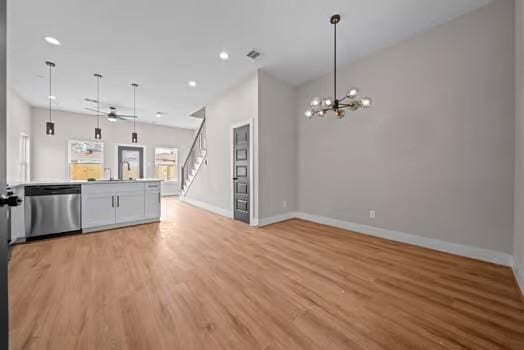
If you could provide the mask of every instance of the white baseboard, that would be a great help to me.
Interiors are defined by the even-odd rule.
[[[299,218],[348,230],[367,234],[387,239],[410,244],[462,256],[506,266],[513,266],[513,259],[511,255],[506,253],[470,246],[459,244],[397,231],[344,221],[336,219],[320,216],[304,213],[297,213]]]
[[[186,196],[180,196],[180,200],[189,204],[209,211],[228,218],[232,218],[233,214],[231,210],[224,209],[207,203],[190,198]]]
[[[513,265],[512,267],[515,278],[522,294],[524,297],[524,271],[519,265],[517,259],[514,259]]]
[[[281,214],[274,216],[266,218],[259,219],[258,222],[258,227],[261,227],[284,221],[294,218],[298,217],[298,213],[293,212],[289,212],[287,213]]]
[[[513,257],[509,254],[502,252],[454,243],[397,231],[344,221],[327,217],[309,214],[301,212],[292,212],[269,218],[259,220],[259,226],[263,226],[295,217],[306,220],[351,231],[362,233],[387,239],[432,249],[444,252],[497,264],[506,266],[513,267]],[[522,270],[520,270],[521,281],[522,283]]]

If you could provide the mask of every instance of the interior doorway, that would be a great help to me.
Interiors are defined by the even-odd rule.
[[[250,205],[250,183],[251,179],[250,152],[250,125],[248,124],[233,129],[233,209],[234,219],[250,224],[250,214],[251,210]]]

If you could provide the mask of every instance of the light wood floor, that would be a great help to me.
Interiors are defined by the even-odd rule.
[[[503,267],[358,234],[299,220],[293,220],[261,229],[256,229],[184,204],[174,198],[163,201],[167,214],[162,223],[48,240],[19,246],[14,249],[9,271],[11,349],[207,349],[266,349],[461,349],[524,349],[524,305],[509,269]]]

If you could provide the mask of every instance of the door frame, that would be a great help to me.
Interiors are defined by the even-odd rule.
[[[234,129],[248,125],[250,138],[249,143],[249,155],[250,159],[249,164],[250,169],[249,172],[250,179],[249,184],[249,195],[250,217],[250,226],[257,226],[258,224],[255,213],[255,207],[253,198],[255,197],[254,189],[255,182],[254,173],[255,175],[254,163],[254,134],[255,124],[253,119],[249,119],[244,121],[236,123],[230,125],[230,145],[229,149],[230,157],[230,192],[231,218],[234,218],[234,188],[233,184],[234,170]]]
[[[6,148],[7,140],[6,132],[7,118],[7,78],[6,59],[7,45],[6,24],[7,20],[6,9],[7,0],[0,0],[0,83],[0,130],[3,134],[0,138],[0,174],[0,194],[6,195],[7,159],[7,152]],[[9,314],[8,291],[8,256],[9,254],[7,241],[8,227],[6,212],[6,207],[0,209],[0,214],[5,217],[0,218],[0,317],[0,348],[4,349],[8,349],[9,341]]]
[[[118,147],[120,146],[125,147],[129,147],[142,148],[143,150],[143,178],[147,178],[147,164],[146,147],[145,145],[135,144],[125,144],[115,143],[114,146],[114,158],[115,170],[116,178],[118,178],[119,166],[120,166],[118,160],[119,159],[118,154]]]

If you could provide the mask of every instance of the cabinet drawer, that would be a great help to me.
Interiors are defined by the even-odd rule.
[[[160,182],[152,182],[150,183],[146,183],[145,186],[145,190],[148,191],[155,192],[159,192],[160,190]]]

